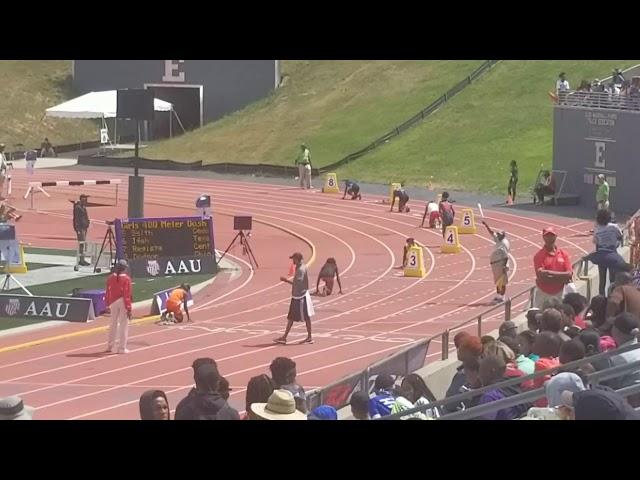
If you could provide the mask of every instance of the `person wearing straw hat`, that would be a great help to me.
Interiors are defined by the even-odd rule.
[[[311,318],[314,314],[313,304],[311,298],[309,290],[309,283],[307,266],[303,263],[303,257],[301,253],[297,252],[290,256],[296,267],[292,280],[285,277],[280,277],[281,281],[288,283],[292,285],[292,296],[287,317],[288,322],[283,336],[273,340],[277,343],[286,344],[288,335],[294,322],[300,322],[304,321],[307,329],[307,338],[299,343],[313,343],[311,325]]]
[[[253,403],[251,406],[251,411],[262,420],[307,420],[307,415],[297,410],[295,400],[293,394],[287,390],[278,389],[274,391],[270,396],[267,403]]]
[[[597,210],[609,210],[610,204],[609,200],[609,196],[610,188],[608,183],[604,174],[599,174],[597,177],[598,187],[596,193]]]
[[[0,420],[32,420],[35,409],[32,407],[24,405],[23,400],[17,396],[11,396],[0,399]]]

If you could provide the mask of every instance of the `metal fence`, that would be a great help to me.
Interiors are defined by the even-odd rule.
[[[566,92],[562,92],[558,94],[558,106],[566,107],[585,108],[594,109],[592,108],[640,111],[640,92],[615,94],[606,92],[570,91]]]
[[[394,137],[399,135],[423,120],[432,114],[496,64],[500,60],[487,60],[469,75],[436,100],[431,104],[403,123],[390,131],[359,151],[350,154],[338,161],[321,168],[320,173],[329,172],[350,162],[366,154],[382,145]]]
[[[379,374],[389,374],[399,377],[403,377],[422,368],[426,362],[430,346],[438,341],[441,345],[440,360],[447,360],[452,349],[451,343],[452,337],[457,331],[466,329],[475,324],[477,328],[477,335],[482,336],[485,332],[483,323],[492,320],[506,321],[511,319],[514,312],[521,313],[533,306],[535,285],[511,296],[502,304],[494,306],[467,320],[429,338],[413,343],[401,350],[371,365],[364,370],[347,376],[322,388],[311,391],[307,394],[307,405],[310,410],[321,405],[330,405],[337,409],[343,408],[348,404],[352,394],[358,391],[372,392],[375,379]],[[579,278],[584,278],[588,272],[588,263],[582,259],[573,263],[574,273]],[[591,297],[590,282],[587,282],[587,299]]]

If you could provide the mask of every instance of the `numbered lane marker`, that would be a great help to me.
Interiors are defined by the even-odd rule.
[[[463,234],[476,234],[477,232],[473,210],[467,208],[461,210],[461,219],[460,226],[458,229],[458,233]]]
[[[447,226],[445,232],[444,241],[441,248],[441,253],[461,253],[461,247],[459,241],[458,231],[458,227],[454,226]]]
[[[338,181],[336,173],[327,173],[325,180],[324,188],[322,189],[323,193],[340,193],[340,190],[338,186]]]
[[[418,246],[412,246],[407,253],[407,259],[406,264],[404,268],[404,277],[416,277],[421,278],[426,275],[426,270],[424,264],[424,258],[423,251],[422,247]]]

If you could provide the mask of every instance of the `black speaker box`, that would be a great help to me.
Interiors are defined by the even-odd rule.
[[[122,119],[128,119],[144,121],[152,121],[154,118],[154,96],[152,90],[140,89],[117,90],[117,108],[116,117]]]
[[[252,216],[234,216],[234,230],[239,231],[239,230],[248,231],[252,230]]]

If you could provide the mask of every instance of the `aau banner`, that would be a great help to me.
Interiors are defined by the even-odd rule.
[[[86,322],[95,318],[92,301],[90,299],[59,297],[44,297],[20,295],[0,294],[0,318],[11,318],[16,317],[39,319],[44,321],[48,320],[78,322]]]

